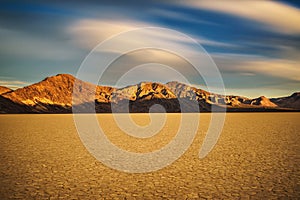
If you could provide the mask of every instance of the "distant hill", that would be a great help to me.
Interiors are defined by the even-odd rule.
[[[159,104],[163,106],[167,112],[210,112],[212,106],[225,109],[230,112],[273,111],[289,111],[300,110],[300,93],[295,93],[288,97],[277,98],[269,99],[263,96],[252,99],[235,95],[227,96],[213,93],[181,83],[173,81],[165,84],[148,82],[143,82],[122,88],[115,88],[107,86],[98,86],[76,79],[72,75],[66,74],[58,74],[58,75],[46,78],[40,82],[15,90],[14,91],[4,87],[0,87],[0,113],[68,113],[72,112],[72,108],[79,112],[91,112],[95,111],[101,113],[120,112],[148,112],[152,105]],[[161,112],[161,110],[154,110],[154,112]],[[77,81],[76,88],[73,84]]]
[[[280,107],[291,108],[296,109],[300,109],[300,92],[295,92],[297,93],[294,93],[290,96],[286,97],[274,98],[270,99],[271,101],[272,102]]]

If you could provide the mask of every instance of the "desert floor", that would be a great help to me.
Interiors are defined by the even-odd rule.
[[[0,199],[18,198],[23,199],[144,199],[197,199],[224,198],[228,199],[249,198],[259,199],[274,198],[300,198],[300,113],[228,113],[224,128],[217,144],[211,152],[203,159],[199,159],[198,154],[210,120],[210,114],[201,114],[200,124],[196,137],[188,150],[180,158],[170,165],[160,170],[148,173],[128,173],[111,169],[95,159],[86,149],[77,134],[72,115],[0,115]],[[142,153],[157,150],[170,142],[176,133],[180,123],[180,114],[168,114],[166,124],[160,133],[148,139],[137,139],[123,133],[115,124],[111,114],[97,115],[99,123],[112,143],[125,150]],[[141,126],[150,122],[147,114],[132,114],[133,120]]]

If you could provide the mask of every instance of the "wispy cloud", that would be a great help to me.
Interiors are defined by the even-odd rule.
[[[161,17],[165,17],[170,19],[183,21],[185,22],[189,22],[198,24],[215,25],[219,25],[215,23],[210,21],[194,18],[184,13],[177,12],[175,11],[160,9],[153,9],[152,11],[151,9],[151,14],[157,15],[157,16]]]
[[[31,83],[23,81],[15,80],[7,79],[9,80],[2,80],[4,79],[0,80],[0,85],[3,86],[13,89],[15,89],[23,87],[31,84]]]
[[[21,87],[30,83],[14,81],[18,80],[25,80],[35,82],[47,76],[62,72],[75,74],[85,56],[98,44],[116,34],[137,28],[148,27],[162,27],[176,29],[190,36],[205,47],[208,51],[214,53],[214,58],[220,68],[225,82],[229,84],[231,88],[242,91],[248,89],[259,94],[258,87],[265,91],[266,86],[281,87],[285,94],[298,90],[300,81],[298,65],[300,63],[299,56],[300,12],[298,8],[282,1],[245,0],[237,2],[235,0],[219,1],[186,0],[162,1],[155,0],[153,1],[131,1],[126,3],[107,1],[85,3],[79,2],[56,4],[55,2],[31,3],[30,7],[36,9],[28,9],[28,5],[16,6],[12,3],[8,3],[8,7],[2,6],[0,14],[0,58],[1,62],[0,75],[15,77],[9,81],[4,77],[0,77],[1,84],[13,88]],[[146,39],[159,41],[160,44],[171,44],[174,48],[181,49],[191,54],[195,51],[186,40],[176,36],[158,32],[142,36],[136,36],[126,40],[119,41],[116,46],[124,47],[144,42]],[[158,52],[145,51],[144,54],[129,54],[120,66],[130,65],[134,63],[140,63],[146,59],[151,58],[156,59],[164,64],[180,67],[191,74],[181,62],[169,55]],[[163,81],[168,74],[168,70],[159,71],[159,66],[155,67],[145,66],[128,76],[132,79],[137,78],[150,80],[155,75],[154,80]],[[106,55],[116,54],[116,52],[107,50]],[[274,88],[267,91],[273,92]],[[224,53],[223,55],[215,53]],[[240,54],[249,54],[244,56]]]
[[[203,1],[187,0],[185,1],[181,1],[178,3],[185,6],[190,7],[208,10],[224,13],[248,19],[256,21],[266,25],[266,28],[270,28],[275,31],[282,33],[289,34],[300,34],[300,28],[299,24],[300,20],[300,9],[287,5],[283,3],[273,1],[255,0],[246,0],[237,2],[233,0],[225,1],[227,2],[217,0],[215,1]]]
[[[73,41],[79,46],[84,48],[91,49],[101,42],[117,34],[122,32],[132,30],[130,29],[148,26],[152,26],[149,24],[144,24],[146,23],[128,21],[121,23],[117,21],[111,20],[105,20],[85,19],[81,19],[72,24],[68,27],[67,28],[67,32],[73,37]]]
[[[118,78],[121,71],[125,73],[133,67],[146,63],[160,63],[171,67],[182,74],[193,82],[193,77],[197,77],[199,80],[194,82],[199,82],[200,77],[194,67],[189,67],[190,63],[185,61],[191,59],[200,60],[198,64],[202,69],[201,73],[204,73],[206,78],[213,76],[215,72],[213,68],[209,68],[212,64],[211,60],[205,52],[206,51],[195,42],[200,40],[206,43],[212,44],[215,41],[209,41],[199,37],[192,39],[180,33],[176,34],[176,32],[161,28],[157,29],[149,28],[154,26],[149,23],[143,23],[131,21],[121,22],[101,20],[83,20],[85,21],[80,21],[69,28],[70,34],[73,34],[74,39],[81,47],[90,48],[94,47],[100,42],[114,35],[125,31],[125,33],[113,38],[113,42],[109,43],[110,45],[103,44],[106,48],[95,49],[95,51],[102,53],[96,56],[102,56],[104,60],[111,56],[117,59],[110,66],[118,66],[118,70],[114,70],[109,76],[106,76],[108,82]],[[152,77],[161,82],[165,82],[177,79],[175,75],[171,77],[170,73],[156,72],[154,73],[150,66],[147,68],[143,67],[144,73],[138,72],[134,72],[132,76],[132,81],[136,82],[140,80],[148,80]],[[136,27],[145,27],[144,29],[140,29],[136,32],[126,32],[127,31],[138,28]],[[143,52],[135,52],[124,55],[123,52],[134,51],[137,49]],[[165,52],[180,52],[179,58],[170,53]],[[154,46],[157,49],[162,49],[155,51],[148,50]],[[119,56],[118,53],[122,53],[121,57],[114,57],[114,55]],[[153,64],[152,64],[152,68],[159,69]],[[84,40],[80,42],[80,38],[84,38]],[[97,61],[92,62],[99,63]]]
[[[67,28],[67,32],[69,32],[73,37],[74,42],[84,48],[91,49],[101,42],[115,35],[123,32],[132,30],[137,28],[150,27],[158,27],[159,25],[152,23],[146,22],[142,22],[134,20],[121,21],[109,20],[84,19],[76,22]],[[178,44],[188,42],[184,38],[173,35],[165,35],[167,34],[157,32],[153,35],[146,35],[143,37],[151,37],[156,39],[154,40],[161,40],[162,43],[170,42]],[[202,45],[228,47],[236,47],[236,45],[217,41],[213,40],[197,35],[191,35],[192,38]],[[129,45],[133,42],[138,42],[142,43],[144,38],[131,38],[131,41],[129,37],[128,41],[122,41],[122,45]]]
[[[296,81],[300,82],[300,74],[299,61],[283,59],[277,59],[247,55],[229,54],[215,54],[213,57],[221,71],[225,72],[236,73],[242,75],[250,75],[259,74],[273,77],[282,78],[289,80]]]

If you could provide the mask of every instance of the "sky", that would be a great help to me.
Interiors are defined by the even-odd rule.
[[[72,1],[62,3],[58,1],[15,1],[0,1],[0,84],[14,89],[40,81],[46,77],[64,73],[76,75],[80,67],[88,55],[97,45],[125,32],[148,27],[158,27],[183,33],[200,44],[215,63],[222,76],[225,85],[226,93],[251,97],[257,97],[263,95],[270,97],[287,96],[300,89],[300,4],[295,1],[266,1],[260,0],[230,1],[197,1],[191,0],[155,1]],[[182,58],[170,53],[152,49],[130,52],[112,63],[112,67],[107,71],[101,84],[112,85],[112,80],[122,73],[125,75],[120,79],[119,87],[144,81],[151,81],[166,82],[171,80],[182,81],[180,72],[183,72],[192,85],[205,88],[205,82],[196,76],[191,67],[188,66]],[[170,45],[174,48],[180,49],[192,55],[196,55],[197,51],[188,40],[162,32],[155,32],[137,36],[129,36],[125,39],[118,42],[115,48],[120,47],[131,47],[144,44],[145,40],[152,38],[164,45]],[[116,53],[108,49],[99,51],[99,58],[104,59]],[[132,71],[128,66],[136,67]],[[105,66],[96,66],[100,68]]]

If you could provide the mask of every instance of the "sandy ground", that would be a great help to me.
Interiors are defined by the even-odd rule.
[[[126,199],[204,199],[217,198],[236,199],[241,198],[246,199],[287,198],[296,199],[300,197],[300,113],[232,113],[227,115],[225,126],[217,144],[211,153],[203,159],[199,159],[198,155],[210,118],[210,114],[201,114],[201,123],[196,137],[191,146],[184,155],[172,164],[160,170],[151,173],[133,174],[117,171],[105,166],[94,158],[85,148],[81,142],[75,128],[72,115],[0,115],[0,199]],[[160,148],[168,143],[174,137],[181,119],[178,114],[169,114],[165,127],[159,134],[147,139],[136,139],[124,134],[116,127],[110,114],[98,115],[100,124],[110,140],[121,148],[135,152],[149,152]],[[143,126],[149,122],[148,116],[144,114],[133,115],[134,121]]]

